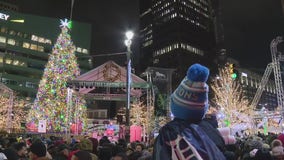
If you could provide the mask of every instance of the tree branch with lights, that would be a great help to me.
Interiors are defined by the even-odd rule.
[[[217,105],[219,124],[221,124],[221,126],[225,126],[233,128],[236,127],[241,124],[243,124],[246,126],[242,126],[242,129],[248,128],[246,129],[252,128],[253,120],[252,122],[253,111],[252,107],[249,105],[249,101],[248,100],[245,96],[242,89],[240,84],[236,77],[232,77],[229,70],[229,64],[224,67],[219,69],[218,77],[217,75],[212,81],[211,87],[214,93],[213,103],[217,104]]]
[[[136,102],[131,105],[130,114],[130,123],[131,125],[135,125],[144,126],[146,131],[145,132],[149,135],[152,130],[153,130],[154,126],[155,119],[154,112],[154,106],[147,106],[142,102]]]
[[[9,118],[8,118],[10,115],[10,126],[8,126],[10,131],[13,132],[21,132],[23,128],[25,127],[21,125],[26,123],[26,116],[28,112],[28,109],[26,108],[27,104],[31,104],[26,100],[22,98],[16,96],[14,92],[13,97],[7,92],[2,92],[3,90],[0,92],[0,127],[1,125],[0,130],[5,131],[7,131],[7,127],[6,126],[8,120],[9,122]],[[8,110],[10,106],[12,110],[9,116],[8,114],[9,114]]]

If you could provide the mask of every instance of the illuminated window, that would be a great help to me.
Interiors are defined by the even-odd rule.
[[[39,37],[38,40],[38,42],[43,43],[45,42],[45,39],[41,37]]]
[[[7,43],[11,45],[15,45],[15,40],[13,39],[8,39]]]
[[[35,50],[37,50],[37,45],[33,44],[31,44],[30,47],[30,49]]]
[[[82,52],[82,48],[78,47],[77,48],[77,52]]]
[[[0,36],[0,42],[2,43],[6,43],[6,37]]]
[[[47,44],[51,44],[51,40],[47,39],[45,39],[45,43]]]
[[[42,46],[38,46],[37,50],[41,52],[44,52],[44,47]]]
[[[143,44],[144,47],[151,45],[153,42],[153,40],[149,40],[151,41],[147,41],[144,43]]]
[[[154,59],[154,62],[152,63],[156,64],[159,63],[159,59]]]
[[[9,33],[11,35],[16,35],[16,32],[14,30],[10,30]]]
[[[31,38],[31,40],[36,41],[38,41],[38,37],[34,35],[32,35]]]
[[[13,63],[13,65],[19,65],[19,61],[18,60],[14,60]]]
[[[18,31],[17,36],[22,37],[23,35],[20,31],[19,33]]]
[[[3,57],[0,57],[0,63],[1,63],[5,62],[3,61]]]
[[[5,58],[5,63],[7,64],[11,64],[12,63],[12,59],[7,58],[6,60]]]
[[[37,85],[35,83],[31,82],[26,82],[26,85],[24,85],[28,88],[36,88]]]
[[[1,32],[3,33],[7,33],[7,31],[8,31],[6,27],[1,27]]]
[[[27,67],[27,66],[26,62],[22,62],[18,65],[23,66]]]
[[[87,49],[83,49],[82,52],[83,53],[87,54],[88,52],[88,50]]]
[[[24,42],[23,44],[23,48],[30,48],[30,43]]]

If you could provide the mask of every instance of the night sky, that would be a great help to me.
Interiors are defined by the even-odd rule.
[[[282,12],[280,0],[220,0],[222,8],[223,16],[225,39],[225,46],[229,55],[238,60],[239,60],[242,67],[253,68],[259,68],[264,69],[269,62],[271,62],[271,55],[269,49],[269,42],[278,35],[284,35],[284,16]],[[119,52],[127,50],[123,43],[124,39],[124,34],[127,29],[132,29],[134,32],[139,33],[139,7],[138,0],[75,0],[73,11],[73,20],[90,23],[92,24],[92,54],[97,54]],[[58,18],[62,18],[69,17],[70,13],[71,0],[16,0],[22,12],[27,13]],[[133,48],[134,54],[139,52],[137,46],[138,37],[135,38]]]
[[[130,29],[134,31],[135,33],[139,33],[139,18],[138,0],[75,0],[72,19],[76,21],[84,22],[92,24],[92,35],[91,50],[91,54],[96,54],[113,53],[122,52],[126,51],[126,47],[124,44],[125,36],[125,32]],[[26,13],[57,18],[69,18],[70,14],[71,6],[71,0],[16,0],[16,1],[20,8],[21,12]],[[133,52],[138,54],[138,34],[133,40]],[[104,57],[95,57],[95,63],[96,59],[100,59]]]
[[[271,62],[271,55],[269,46],[272,39],[278,36],[283,36],[284,30],[284,16],[281,8],[281,4],[280,0],[221,0],[223,11],[224,24],[225,36],[225,42],[229,55],[239,60],[242,67],[255,68],[265,68],[267,64]]]

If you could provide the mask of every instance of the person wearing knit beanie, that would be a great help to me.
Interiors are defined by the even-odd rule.
[[[208,85],[207,86],[206,82],[208,79],[209,73],[209,69],[206,67],[199,64],[195,64],[191,66],[190,66],[187,72],[187,74],[178,87],[171,96],[171,110],[174,117],[186,120],[201,121],[204,117],[204,116],[208,109],[208,90],[209,92]]]
[[[211,134],[218,134],[221,140],[223,139],[216,128],[212,127],[216,132],[209,131],[203,128],[210,128],[210,124],[202,125],[206,113],[208,109],[208,96],[209,88],[206,82],[209,76],[209,68],[199,64],[194,64],[189,67],[185,77],[171,95],[170,98],[170,105],[171,111],[174,116],[173,120],[169,122],[161,128],[154,144],[153,159],[158,160],[170,160],[175,159],[180,160],[184,159],[207,160],[225,160],[224,154],[220,150],[214,142],[208,135],[207,131]]]

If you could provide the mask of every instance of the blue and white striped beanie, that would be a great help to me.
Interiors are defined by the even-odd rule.
[[[194,120],[198,121],[202,119],[203,119],[204,116],[208,109],[208,93],[209,89],[207,84],[205,83],[208,79],[209,73],[209,69],[206,67],[199,64],[193,64],[193,65],[189,67],[186,77],[185,77],[175,91],[172,93],[171,98],[171,111],[176,118],[178,118],[186,120]]]

